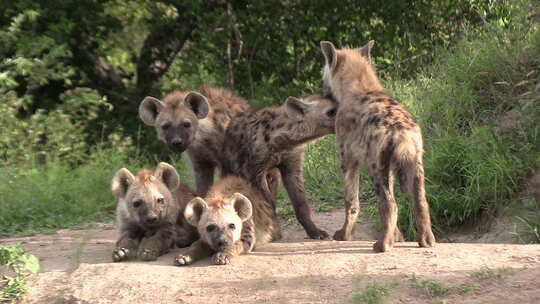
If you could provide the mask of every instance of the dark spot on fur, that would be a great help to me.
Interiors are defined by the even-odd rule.
[[[370,96],[364,96],[360,101],[360,103],[364,103],[370,100],[371,99]]]
[[[270,140],[270,136],[268,134],[264,134],[264,139],[267,144]]]
[[[279,122],[275,127],[278,129],[279,129],[284,127],[284,123],[283,122]]]
[[[390,166],[392,159],[394,155],[395,145],[392,138],[390,138],[380,154],[380,160],[379,158],[380,168],[379,175],[382,179],[382,181],[384,185],[388,185],[388,181]]]
[[[377,98],[375,99],[371,99],[370,103],[378,103],[383,102],[387,99],[383,98]]]
[[[378,126],[380,122],[381,119],[380,118],[378,115],[374,115],[372,116],[367,120],[367,124],[370,125]]]
[[[404,125],[400,122],[397,122],[393,124],[392,127],[398,130],[400,130],[404,129]]]

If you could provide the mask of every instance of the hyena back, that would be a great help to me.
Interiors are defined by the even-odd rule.
[[[239,177],[230,175],[222,179],[212,186],[206,198],[197,197],[189,202],[185,210],[185,218],[198,229],[201,238],[192,244],[186,253],[178,255],[175,259],[175,264],[179,266],[189,265],[195,261],[213,254],[213,263],[220,265],[228,264],[235,256],[245,252],[251,252],[255,247],[276,239],[279,234],[279,224],[271,203],[265,200],[262,194],[244,179]]]
[[[167,252],[174,246],[183,247],[188,246],[198,238],[198,233],[192,226],[188,224],[183,216],[183,212],[187,203],[194,197],[194,193],[186,185],[180,184],[178,174],[173,167],[165,163],[161,163],[153,170],[141,170],[137,175],[133,175],[128,169],[122,168],[116,173],[112,181],[112,192],[118,198],[117,211],[117,224],[120,235],[113,253],[113,261],[118,262],[137,256],[144,260],[155,260],[159,256]]]
[[[374,41],[359,49],[337,49],[329,42],[322,41],[321,46],[325,61],[323,76],[325,94],[333,96],[339,104],[336,119],[336,134],[340,145],[345,187],[346,219],[342,228],[335,233],[334,240],[349,240],[352,235],[359,212],[359,166],[366,165],[374,183],[376,193],[380,201],[380,212],[383,224],[383,235],[374,245],[374,251],[383,252],[392,248],[396,236],[402,235],[397,227],[398,210],[394,195],[394,180],[397,176],[401,186],[411,197],[414,203],[413,210],[415,217],[419,246],[430,247],[436,243],[431,227],[429,208],[424,189],[423,146],[421,130],[415,119],[404,106],[385,92],[370,61],[370,51]]]
[[[222,170],[224,174],[236,174],[246,179],[262,192],[266,200],[271,202],[275,208],[276,198],[268,182],[268,175],[278,169],[281,174],[282,180],[290,198],[297,218],[306,231],[309,237],[317,239],[327,238],[328,234],[313,223],[305,193],[303,173],[304,151],[309,142],[328,134],[334,133],[336,106],[335,102],[318,94],[300,100],[290,96],[284,105],[277,107],[269,107],[254,111],[249,111],[241,114],[231,121],[226,132],[226,140],[224,144],[224,166]]]
[[[166,96],[163,101],[153,97],[146,97],[141,103],[139,109],[139,116],[144,123],[155,127],[159,139],[167,144],[170,150],[176,153],[187,152],[195,177],[196,188],[198,195],[204,195],[212,184],[215,168],[220,166],[224,133],[231,119],[240,113],[249,109],[248,103],[242,98],[236,95],[232,91],[208,86],[201,86],[200,93],[191,91],[175,91]]]

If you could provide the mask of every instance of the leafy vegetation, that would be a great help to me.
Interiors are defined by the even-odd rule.
[[[442,299],[440,298],[453,292],[462,294],[479,289],[474,283],[468,283],[458,284],[450,286],[446,286],[440,283],[430,280],[423,280],[419,281],[413,273],[411,281],[413,287],[423,291],[429,297],[438,299],[442,301]]]
[[[500,267],[496,269],[494,269],[487,267],[483,267],[478,270],[472,273],[472,276],[480,280],[484,280],[493,278],[500,279],[504,276],[510,273],[510,268],[506,267]]]
[[[400,284],[396,281],[392,282],[383,284],[379,283],[374,283],[370,284],[365,288],[361,291],[355,293],[352,297],[352,303],[359,304],[376,304],[383,303],[391,296],[393,289],[397,287]]]
[[[0,267],[5,267],[15,275],[13,276],[6,274],[0,279],[0,302],[12,302],[16,300],[20,300],[27,291],[26,280],[31,274],[36,274],[39,270],[39,261],[35,256],[25,253],[24,249],[19,245],[7,246],[0,245]]]

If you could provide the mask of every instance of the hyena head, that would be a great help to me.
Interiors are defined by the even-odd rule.
[[[323,136],[329,134],[335,133],[335,121],[338,104],[334,100],[325,97],[321,94],[315,94],[301,99],[293,97],[288,97],[286,101],[286,109],[288,118],[294,122],[293,126],[288,135],[296,139],[301,140],[302,138],[311,139]]]
[[[186,219],[189,223],[197,228],[201,238],[213,251],[221,251],[241,239],[241,234],[243,222],[250,219],[252,215],[252,205],[249,199],[240,193],[234,193],[233,198],[221,199],[212,199],[207,202],[204,199],[197,197],[190,201],[186,207],[184,214]]]
[[[196,92],[191,92],[177,91],[165,97],[164,102],[154,97],[146,97],[141,103],[139,109],[139,115],[142,121],[147,125],[155,127],[159,139],[166,143],[171,150],[177,153],[181,153],[187,149],[193,140],[197,131],[200,120],[206,118],[209,112],[210,108],[207,98],[201,94]]]
[[[364,47],[353,49],[346,48],[342,49],[336,49],[332,43],[327,41],[320,41],[321,49],[325,59],[325,64],[323,70],[323,84],[325,96],[333,96],[339,102],[342,100],[344,91],[356,88],[364,92],[372,90],[382,90],[382,87],[378,79],[374,68],[371,63],[371,49],[375,41],[371,40]]]
[[[159,226],[165,223],[175,222],[179,211],[173,193],[179,185],[179,177],[177,172],[174,167],[161,161],[155,170],[141,170],[135,177],[129,170],[125,168],[120,169],[115,175],[112,181],[112,193],[117,197],[119,206],[121,206],[120,212],[131,221],[146,229],[151,229]]]

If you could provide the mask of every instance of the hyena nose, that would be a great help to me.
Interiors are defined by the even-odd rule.
[[[155,215],[151,215],[153,216],[148,216],[146,220],[148,224],[153,224],[157,222],[158,221],[158,217]]]
[[[176,148],[182,147],[183,142],[182,141],[181,139],[174,139],[171,143],[172,146]]]
[[[229,244],[228,240],[219,240],[217,244],[218,246],[218,248],[224,248],[228,246]]]

